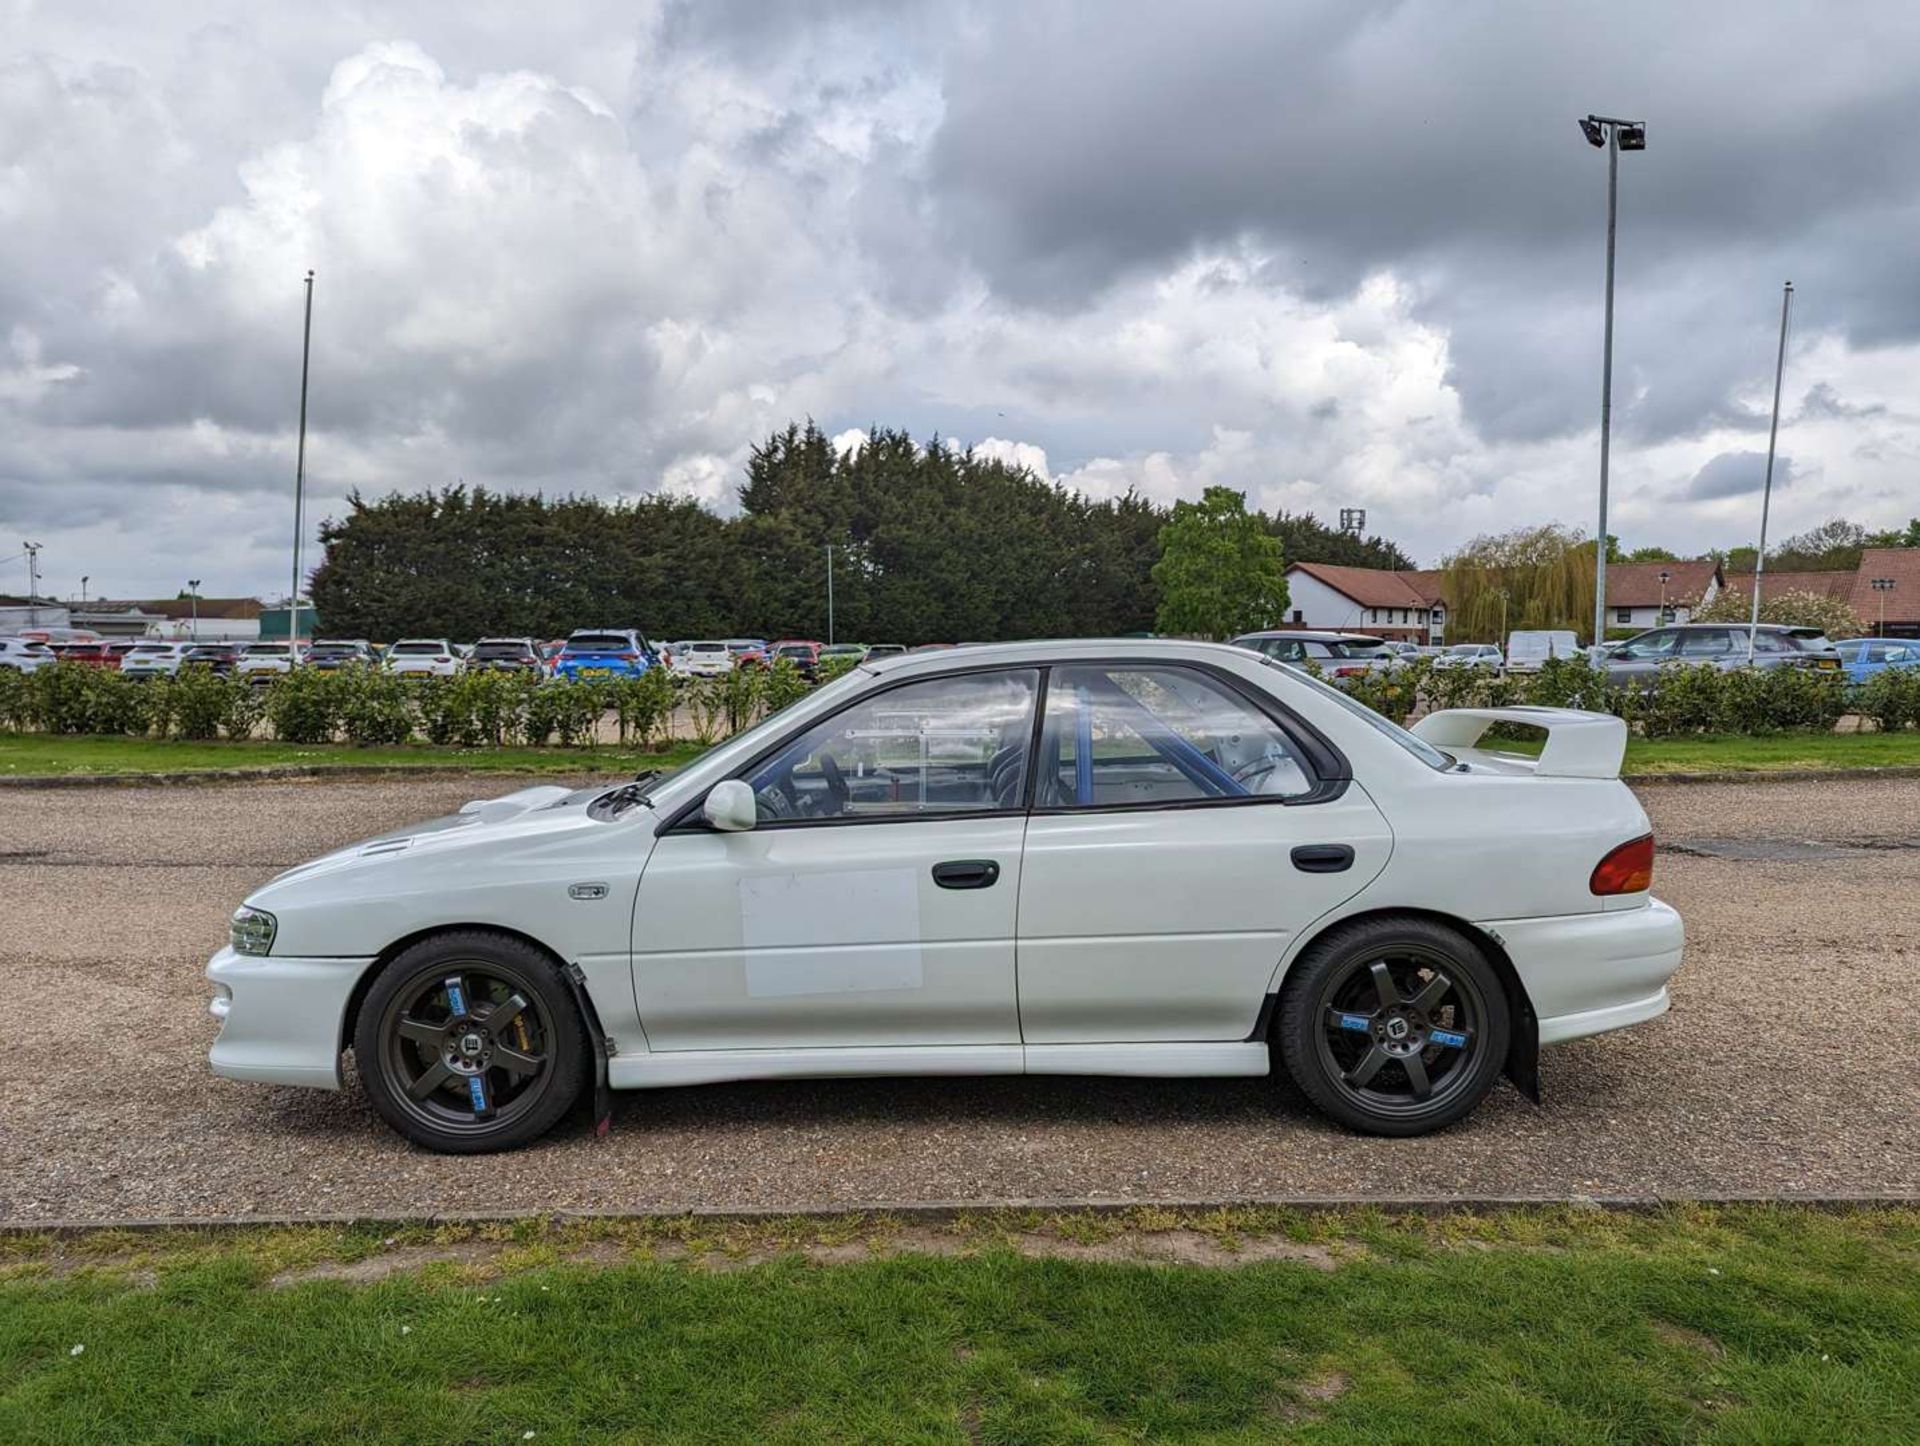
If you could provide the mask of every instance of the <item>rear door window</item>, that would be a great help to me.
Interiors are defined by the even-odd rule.
[[[1051,675],[1042,738],[1037,807],[1078,809],[1224,801],[1257,797],[1294,797],[1309,792],[1315,784],[1282,728],[1256,706],[1198,671],[1179,667],[1082,666],[1055,669]]]

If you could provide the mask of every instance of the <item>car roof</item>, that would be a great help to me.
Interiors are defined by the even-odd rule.
[[[1308,641],[1329,641],[1362,642],[1380,644],[1386,640],[1373,635],[1346,632],[1334,630],[1288,629],[1254,631],[1237,635],[1235,639],[1290,639]],[[1122,641],[1146,641],[1143,639],[1123,639]]]
[[[916,673],[959,672],[1000,665],[1088,662],[1107,660],[1226,662],[1241,665],[1259,661],[1246,650],[1229,644],[1178,639],[1094,638],[1086,639],[1044,639],[1002,643],[988,643],[880,656],[861,665],[861,671],[880,676],[902,676]]]

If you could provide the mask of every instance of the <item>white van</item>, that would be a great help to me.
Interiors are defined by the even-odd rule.
[[[1571,630],[1529,630],[1509,634],[1506,665],[1509,672],[1537,672],[1549,657],[1572,658],[1580,654],[1576,634]]]

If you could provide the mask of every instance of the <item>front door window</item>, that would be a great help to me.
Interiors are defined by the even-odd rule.
[[[1036,670],[1018,669],[945,677],[906,685],[875,695],[822,721],[748,776],[762,827],[790,821],[857,820],[994,813],[1024,809],[1028,751],[1039,679]]]

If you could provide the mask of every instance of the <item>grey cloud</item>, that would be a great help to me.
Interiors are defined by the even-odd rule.
[[[1765,478],[1765,453],[1741,451],[1719,453],[1701,467],[1678,494],[1685,499],[1698,501],[1711,500],[1760,492]],[[1783,488],[1795,480],[1792,458],[1776,454],[1773,481],[1775,488]]]

